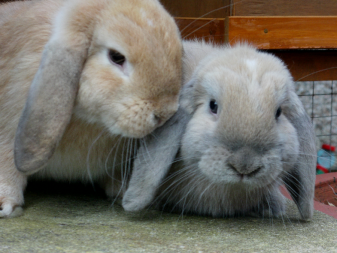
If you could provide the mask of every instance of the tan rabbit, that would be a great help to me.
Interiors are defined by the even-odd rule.
[[[144,208],[154,200],[154,204],[174,210],[218,217],[240,215],[280,216],[284,214],[285,208],[284,198],[280,192],[279,186],[284,183],[298,207],[302,219],[310,219],[313,214],[313,205],[316,155],[315,146],[315,136],[311,122],[294,90],[292,78],[282,61],[270,54],[259,52],[248,45],[238,45],[234,47],[216,47],[200,42],[184,42],[184,85],[178,112],[163,126],[154,131],[153,136],[147,137],[146,146],[141,147],[134,164],[134,170],[123,200],[125,210],[134,211]],[[174,160],[178,152],[177,162]]]
[[[129,169],[130,163],[126,164],[137,145],[134,138],[141,138],[150,133],[172,116],[178,107],[178,98],[181,86],[181,61],[182,47],[179,33],[174,21],[157,0],[73,0],[67,1],[55,0],[8,3],[0,6],[0,178],[0,217],[10,217],[19,213],[24,202],[23,192],[26,185],[27,175],[32,174],[37,178],[50,178],[64,180],[98,181],[105,185],[109,195],[115,195],[121,190],[119,184],[111,179],[113,171],[117,174],[121,174],[121,168]]]

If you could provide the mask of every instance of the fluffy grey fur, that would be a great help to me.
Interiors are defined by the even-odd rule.
[[[311,219],[313,212],[313,206],[316,152],[314,142],[315,137],[310,119],[305,112],[301,103],[294,91],[292,77],[282,61],[272,55],[258,51],[247,45],[238,45],[234,47],[219,48],[200,42],[184,42],[185,53],[184,60],[185,83],[180,102],[180,108],[175,118],[174,126],[169,122],[153,133],[156,138],[150,138],[138,154],[129,188],[124,196],[123,205],[126,210],[133,211],[139,210],[151,203],[182,212],[190,212],[218,217],[240,215],[281,216],[285,210],[285,201],[278,187],[284,183],[298,207],[302,219]],[[212,101],[217,103],[217,111],[210,109]],[[174,154],[179,154],[174,162]]]

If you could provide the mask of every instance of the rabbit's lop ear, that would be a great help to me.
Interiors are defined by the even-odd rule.
[[[78,88],[79,79],[87,53],[90,42],[90,25],[86,24],[88,34],[84,34],[83,29],[79,29],[75,26],[82,26],[83,24],[75,24],[70,20],[76,18],[77,13],[73,13],[76,8],[63,8],[56,17],[54,24],[54,29],[50,39],[46,45],[42,54],[39,68],[32,82],[24,109],[20,119],[15,138],[15,146],[14,153],[16,166],[19,171],[30,174],[40,169],[45,165],[52,155],[65,130],[66,127],[70,120]]]
[[[138,211],[143,209],[149,205],[153,200],[157,190],[172,164],[173,163],[180,146],[180,142],[186,126],[190,118],[189,114],[185,110],[179,109],[174,116],[161,127],[154,131],[152,135],[145,138],[138,151],[137,156],[134,162],[132,175],[129,184],[127,191],[124,195],[122,205],[126,211]]]
[[[173,117],[166,122],[163,126],[157,129],[150,135],[145,138],[140,147],[133,165],[133,170],[127,191],[125,192],[122,203],[123,207],[126,211],[138,211],[143,209],[149,205],[153,200],[157,190],[172,164],[179,150],[181,139],[185,131],[186,126],[191,117],[192,107],[192,96],[193,84],[188,82],[183,88],[180,98],[180,107]]]
[[[285,115],[295,128],[297,132],[300,147],[299,148],[299,156],[295,167],[290,172],[285,175],[284,181],[287,188],[298,208],[302,219],[307,220],[311,218],[313,214],[314,185],[315,181],[316,155],[315,140],[315,136],[312,124],[301,103],[292,86],[288,93],[288,99],[283,110]]]

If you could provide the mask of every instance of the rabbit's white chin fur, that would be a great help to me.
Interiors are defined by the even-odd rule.
[[[278,188],[279,184],[274,181],[272,184],[258,187],[255,185],[246,184],[243,182],[234,183],[233,181],[229,183],[225,182],[215,181],[195,174],[192,177],[188,171],[184,171],[171,179],[161,187],[159,192],[164,193],[159,195],[158,199],[160,207],[168,211],[173,211],[205,215],[209,215],[215,217],[223,217],[239,215],[272,216],[276,217],[284,214],[285,208],[285,201]],[[185,180],[180,179],[185,178]]]

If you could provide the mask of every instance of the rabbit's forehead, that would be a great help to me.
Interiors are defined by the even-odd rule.
[[[277,107],[281,105],[284,100],[286,93],[283,87],[285,87],[274,73],[267,73],[260,78],[256,78],[252,75],[253,78],[236,73],[228,72],[228,76],[226,78],[227,82],[222,89],[218,89],[221,93],[221,99],[224,107],[235,104],[239,109],[242,108],[242,114],[246,115],[247,113],[251,113],[251,114],[263,112],[265,114],[269,114],[270,111],[273,115]]]
[[[218,99],[222,100],[221,103],[233,103],[233,99],[237,102],[242,101],[249,101],[254,104],[264,107],[263,104],[269,107],[273,104],[279,107],[286,98],[288,85],[291,80],[289,73],[279,61],[272,57],[262,58],[258,53],[252,57],[232,57],[234,58],[220,56],[212,61],[199,72],[198,78],[207,92],[211,95],[217,94]]]
[[[154,34],[158,36],[165,34],[169,34],[173,37],[169,37],[168,39],[172,38],[176,39],[178,32],[178,30],[174,20],[157,1],[150,0],[134,1],[130,0],[126,1],[125,0],[121,1],[116,1],[119,2],[115,4],[110,4],[106,9],[102,11],[101,18],[101,23],[111,29],[119,29],[127,30],[131,25],[131,30],[137,33],[137,30],[142,32],[146,35],[150,36]],[[133,34],[132,39],[137,40],[136,34]],[[164,38],[160,38],[164,43]]]
[[[265,104],[269,106],[272,104],[279,105],[284,101],[286,93],[286,80],[284,79],[276,73],[267,73],[258,79],[254,77],[250,78],[249,76],[234,72],[232,70],[225,68],[219,68],[204,74],[200,80],[201,86],[205,89],[207,94],[210,96],[218,99],[220,103],[224,105],[235,102],[240,103],[246,101],[255,104],[261,105]]]
[[[169,57],[181,58],[181,54],[182,48],[180,36],[176,25],[173,19],[156,0],[146,0],[140,1],[130,0],[124,1],[118,0],[108,2],[106,8],[102,10],[100,15],[96,23],[94,38],[99,42],[108,46],[110,40],[124,48],[125,54],[132,61],[137,61],[140,59],[146,60],[150,55],[150,58],[157,56],[159,62],[161,58],[167,59]]]

